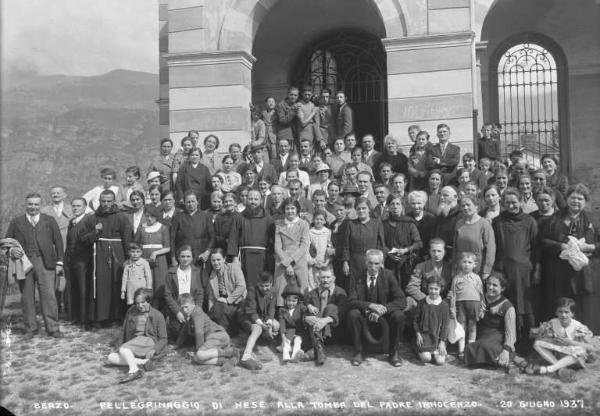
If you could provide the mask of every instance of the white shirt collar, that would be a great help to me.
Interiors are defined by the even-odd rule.
[[[29,214],[26,214],[28,221],[31,223],[35,221],[36,224],[39,223],[40,218],[40,214],[38,212],[38,214],[34,216],[30,216]]]

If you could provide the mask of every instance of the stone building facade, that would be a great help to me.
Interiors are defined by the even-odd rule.
[[[600,0],[159,0],[160,48],[160,120],[163,133],[178,141],[191,129],[200,130],[200,136],[216,133],[221,140],[223,152],[231,142],[247,143],[250,135],[249,103],[262,104],[266,96],[285,97],[287,86],[304,82],[348,90],[349,101],[359,116],[355,125],[358,135],[374,131],[378,143],[388,133],[398,137],[404,146],[408,146],[407,126],[414,123],[434,134],[437,122],[445,122],[452,127],[452,140],[466,152],[473,149],[474,137],[484,120],[506,122],[514,147],[537,141],[548,146],[537,151],[552,150],[559,158],[564,171],[597,187],[600,182],[600,125],[597,121],[600,107]],[[534,99],[526,86],[524,98],[533,102],[524,107],[522,115],[508,122],[507,110],[499,103],[503,94],[520,94],[509,91],[512,86],[499,88],[499,80],[509,77],[498,68],[514,46],[538,44],[538,55],[550,54],[555,66],[554,76],[528,65],[526,77],[533,76],[537,82],[547,75],[550,101],[538,104],[540,84]],[[554,106],[544,113],[542,105]],[[532,111],[539,113],[530,121]]]

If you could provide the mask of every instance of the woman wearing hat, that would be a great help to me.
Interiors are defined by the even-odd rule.
[[[165,281],[168,269],[167,264],[167,255],[170,251],[170,241],[169,228],[157,220],[162,219],[162,213],[160,209],[151,205],[146,205],[145,210],[146,223],[142,225],[139,232],[136,236],[136,240],[142,247],[142,257],[148,261],[151,267],[153,280],[153,297],[152,306],[159,310],[163,309],[165,302]]]
[[[310,239],[309,234],[309,227],[308,223],[299,217],[300,211],[300,206],[298,202],[288,198],[281,204],[284,212],[284,220],[280,224],[276,225],[275,236],[275,254],[276,258],[275,271],[275,293],[278,293],[277,303],[278,307],[283,305],[283,298],[281,295],[285,287],[289,282],[293,282],[299,285],[302,292],[306,291],[308,287],[308,252]]]
[[[328,187],[331,181],[330,179],[331,169],[327,164],[321,163],[316,169],[315,171],[318,181],[310,185],[308,193],[308,198],[312,200],[312,195],[315,190],[321,189],[327,193],[328,191]]]

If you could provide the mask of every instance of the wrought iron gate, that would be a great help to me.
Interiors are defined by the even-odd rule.
[[[367,133],[374,133],[380,140],[387,132],[387,77],[385,52],[380,39],[370,34],[353,30],[336,30],[319,38],[303,51],[295,66],[296,70],[291,77],[291,83],[298,86],[312,85],[314,94],[318,96],[323,88],[330,88],[334,95],[336,90],[343,90],[350,105],[354,110],[356,134],[360,136]]]
[[[560,158],[560,124],[559,93],[557,62],[552,54],[541,45],[534,43],[520,43],[507,49],[500,57],[497,68],[498,118],[503,128],[500,139],[503,156],[508,156],[512,150],[522,150],[532,167],[539,167],[541,155],[548,153]]]

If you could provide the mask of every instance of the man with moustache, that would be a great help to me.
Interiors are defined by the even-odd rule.
[[[239,255],[242,270],[246,280],[246,287],[253,287],[257,283],[258,275],[264,271],[272,271],[274,267],[274,260],[272,256],[274,244],[274,238],[275,224],[273,219],[269,216],[261,205],[261,193],[255,189],[248,192],[246,208],[234,222],[228,243],[227,254],[227,259],[230,263],[234,257]]]
[[[84,233],[91,232],[95,234],[93,238],[95,245],[95,266],[92,284],[93,304],[93,326],[97,328],[101,326],[107,326],[114,322],[120,322],[124,314],[124,305],[120,298],[120,292],[123,266],[133,235],[132,226],[125,213],[120,212],[115,201],[115,193],[111,190],[102,190],[99,199],[99,206],[94,214],[86,217],[82,220]]]
[[[18,281],[20,290],[26,336],[31,337],[36,335],[38,331],[35,302],[35,287],[37,283],[42,314],[48,335],[55,338],[63,338],[64,334],[60,331],[58,321],[58,310],[55,295],[57,275],[63,272],[63,244],[58,225],[53,217],[40,213],[41,201],[41,195],[37,193],[31,193],[26,196],[25,214],[17,217],[12,220],[7,231],[6,238],[17,240],[21,247],[12,245],[7,254],[13,259],[17,260],[27,258],[33,267]]]
[[[452,258],[452,254],[455,230],[457,221],[462,218],[463,214],[458,204],[458,194],[455,188],[451,186],[444,186],[440,193],[440,201],[437,214],[437,221],[434,236],[442,239],[446,244],[446,259]]]
[[[86,230],[84,226],[84,218],[86,218],[86,211],[87,201],[83,198],[74,198],[71,203],[73,218],[68,222],[67,241],[65,252],[65,269],[67,280],[67,292],[69,308],[68,319],[75,323],[81,324],[86,330],[90,329],[90,324],[92,316],[93,295],[92,291],[93,277],[93,246],[96,236],[96,229]]]

